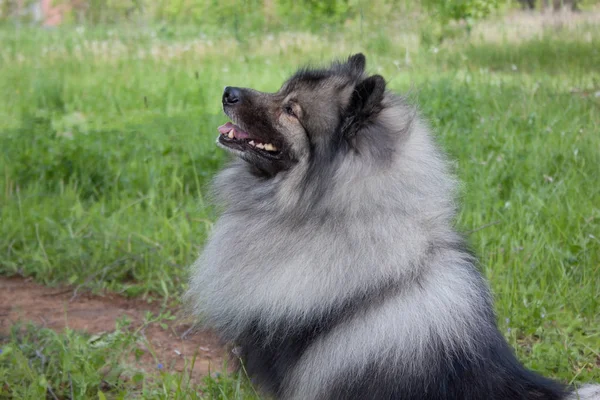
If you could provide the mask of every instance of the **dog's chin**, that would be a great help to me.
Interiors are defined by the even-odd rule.
[[[252,136],[235,124],[229,122],[217,128],[220,133],[217,141],[217,145],[245,161],[253,167],[260,173],[273,176],[279,172],[288,168],[291,166],[291,160],[288,154],[271,143],[262,140]]]

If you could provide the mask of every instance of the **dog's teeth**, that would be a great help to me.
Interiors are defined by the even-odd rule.
[[[264,145],[264,149],[268,151],[274,151],[277,149],[270,143],[268,143]]]
[[[249,143],[250,145],[255,146],[257,145],[255,143],[252,139]]]
[[[261,149],[264,149],[265,146],[261,143],[257,143],[259,144],[256,144],[256,148],[257,147]]]
[[[233,128],[230,132],[229,130],[228,137],[231,139],[233,139],[235,135],[234,134],[234,130]]]

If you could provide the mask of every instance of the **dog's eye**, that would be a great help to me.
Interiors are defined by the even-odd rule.
[[[288,104],[284,106],[284,111],[289,115],[296,118],[297,117],[295,113],[291,104]]]

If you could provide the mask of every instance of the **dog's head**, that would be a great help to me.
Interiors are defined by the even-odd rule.
[[[333,63],[328,69],[302,69],[293,76],[275,93],[265,93],[246,88],[226,87],[222,99],[224,112],[232,120],[219,128],[218,144],[243,159],[258,172],[267,176],[273,176],[280,172],[291,168],[300,161],[315,158],[332,158],[341,151],[356,149],[356,137],[360,131],[372,123],[381,109],[385,91],[385,80],[379,75],[365,76],[365,56],[356,53],[343,63]]]

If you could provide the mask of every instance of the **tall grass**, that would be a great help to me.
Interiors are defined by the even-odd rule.
[[[87,28],[44,30],[32,28],[0,29],[0,274],[29,276],[47,284],[77,283],[94,290],[105,288],[130,295],[150,295],[176,299],[185,287],[188,266],[197,255],[216,217],[206,185],[227,157],[213,145],[217,126],[226,120],[220,110],[220,95],[223,85],[251,86],[263,90],[275,90],[299,64],[323,62],[358,51],[366,52],[369,70],[386,76],[391,89],[407,93],[420,107],[455,162],[455,170],[462,182],[462,209],[457,224],[468,235],[494,291],[500,325],[526,365],[565,381],[600,380],[599,360],[600,336],[600,185],[600,99],[599,27],[590,25],[570,30],[546,32],[528,41],[500,44],[462,37],[429,46],[419,44],[420,30],[410,25],[356,21],[341,31],[245,32],[242,38],[228,27],[213,34],[192,26]],[[18,383],[28,369],[14,369],[14,363],[31,354],[20,347],[21,356],[0,355],[0,371],[13,395],[29,389],[35,383]],[[205,387],[210,398],[238,398],[216,393],[227,385],[212,381]],[[70,334],[55,336],[48,334],[30,340],[80,340]],[[14,336],[5,340],[16,351],[21,339]],[[130,385],[110,393],[134,393]],[[39,369],[34,379],[54,376]],[[61,352],[53,362],[65,360]]]

